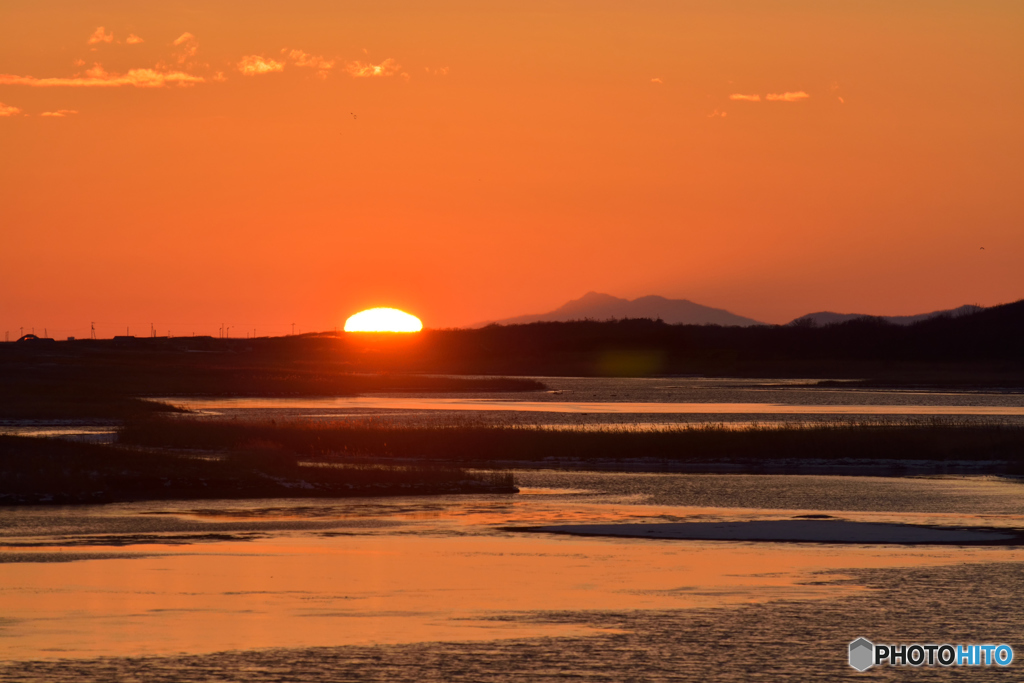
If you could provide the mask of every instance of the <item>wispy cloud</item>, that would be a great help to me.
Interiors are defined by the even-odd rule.
[[[353,77],[369,77],[392,76],[400,72],[401,66],[393,58],[388,58],[379,64],[365,63],[360,61],[348,62],[345,66],[345,71]]]
[[[160,60],[153,68],[133,68],[124,73],[107,72],[100,63],[94,63],[92,67],[68,77],[38,77],[30,75],[0,74],[0,86],[9,85],[43,88],[60,87],[83,88],[114,88],[124,86],[143,88],[160,88],[166,86],[189,86],[207,82],[207,78],[194,74],[195,67],[203,66],[192,61],[200,48],[196,36],[186,31],[173,41],[175,66]],[[101,26],[97,28],[87,42],[91,44],[114,42],[114,33]],[[59,117],[77,113],[77,111],[61,109],[41,115]],[[134,34],[130,34],[124,41],[132,45],[144,42],[142,38]],[[85,60],[74,58],[73,63],[75,67],[85,67]]]
[[[288,57],[296,66],[313,68],[318,69],[330,69],[334,67],[335,61],[326,59],[321,56],[314,56],[297,49],[293,49],[288,52]]]
[[[199,44],[195,36],[189,32],[185,32],[172,42],[173,47],[179,48],[175,52],[175,57],[179,64],[184,64],[191,59],[195,57],[198,52]]]
[[[3,102],[0,102],[0,117],[8,117],[15,116],[21,113],[23,111],[19,108],[14,106],[4,104]]]
[[[84,76],[76,76],[69,78],[38,78],[31,76],[19,76],[11,74],[0,74],[0,85],[20,85],[32,87],[109,87],[131,86],[143,88],[158,88],[167,85],[192,85],[205,82],[205,78],[178,71],[168,71],[152,69],[131,69],[125,74],[107,73],[101,65],[97,64],[92,68],[86,71]]]
[[[720,109],[716,109],[710,114],[708,114],[708,118],[724,118],[728,116],[727,112],[719,110]]]
[[[69,115],[75,115],[80,113],[76,110],[61,109],[56,111],[50,112],[44,112],[39,115],[45,117],[65,117]]]
[[[249,55],[243,57],[237,65],[237,67],[242,74],[248,76],[253,76],[276,72],[281,72],[284,68],[284,63],[257,55]]]
[[[113,40],[113,32],[107,33],[104,27],[100,25],[87,40],[87,44],[92,45],[100,43],[111,43]]]
[[[830,86],[830,90],[832,94],[836,96],[838,100],[841,104],[845,103],[844,97],[837,95],[840,87],[838,81],[834,81]]]
[[[809,94],[803,91],[795,91],[797,92],[774,93],[770,93],[765,96],[765,101],[782,102],[797,102],[809,98]],[[730,100],[738,101],[761,102],[762,100],[761,96],[757,94],[746,94],[736,93],[729,96]]]
[[[765,98],[769,101],[794,102],[800,101],[808,98],[811,96],[803,91],[799,91],[795,92],[775,93],[768,94]]]
[[[658,77],[654,77],[656,78],[651,78],[650,81],[652,83],[659,84],[663,84],[663,80]]]
[[[315,56],[298,49],[289,50],[285,47],[281,52],[286,55],[286,59],[290,60],[295,66],[315,69],[321,78],[326,78],[330,70],[333,69],[336,63],[334,60],[329,60],[321,56]]]

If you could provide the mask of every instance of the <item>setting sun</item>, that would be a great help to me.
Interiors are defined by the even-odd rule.
[[[362,311],[348,318],[344,327],[345,332],[398,332],[405,333],[422,331],[423,324],[417,317],[397,309],[389,308],[374,308]]]

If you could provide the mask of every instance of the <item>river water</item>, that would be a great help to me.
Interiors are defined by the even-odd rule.
[[[520,495],[325,500],[173,501],[67,508],[0,508],[0,680],[81,681],[410,681],[837,680],[862,678],[846,665],[846,644],[861,635],[877,642],[1007,643],[1024,649],[1024,549],[1017,547],[770,543],[574,537],[508,529],[556,524],[782,520],[818,515],[849,521],[1019,529],[1024,527],[1024,486],[1011,480],[981,477],[893,478],[764,475],[636,474],[520,471]],[[1018,665],[964,670],[880,669],[878,678],[1019,680]]]
[[[865,389],[849,386],[819,386],[817,380],[769,379],[647,378],[578,378],[536,377],[548,388],[532,392],[432,394],[395,393],[342,397],[152,397],[193,411],[191,417],[325,421],[378,419],[409,424],[463,424],[530,425],[550,428],[597,429],[661,429],[679,425],[712,424],[741,428],[752,424],[765,425],[808,424],[837,421],[906,423],[938,421],[977,424],[1024,424],[1024,392],[991,390],[951,391],[896,389]],[[0,422],[0,433],[112,442],[117,424],[113,421],[74,421],[31,420]]]
[[[382,418],[411,422],[434,422],[467,418],[479,423],[569,425],[574,426],[622,426],[713,423],[732,424],[786,424],[841,420],[900,421],[944,419],[962,422],[1024,424],[1024,392],[972,391],[880,390],[838,386],[818,386],[813,380],[758,380],[690,378],[537,378],[547,386],[545,391],[483,394],[387,394],[324,398],[176,398],[160,399],[209,415],[248,418],[298,418],[305,419]]]

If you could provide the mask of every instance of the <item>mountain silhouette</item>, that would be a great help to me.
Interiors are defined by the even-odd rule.
[[[631,300],[616,297],[608,294],[589,292],[579,299],[573,300],[548,313],[519,316],[481,324],[474,327],[482,327],[489,324],[512,325],[540,322],[561,322],[579,320],[659,319],[670,324],[740,326],[744,327],[765,324],[755,320],[736,315],[726,310],[708,307],[683,299],[669,299],[659,296],[646,296]]]
[[[974,305],[965,305],[957,308],[914,315],[904,316],[873,316],[865,314],[843,314],[832,312],[820,312],[808,314],[795,319],[788,325],[800,325],[823,326],[841,323],[856,319],[869,318],[880,319],[896,325],[911,325],[922,321],[941,316],[955,318],[981,311],[982,307]]]

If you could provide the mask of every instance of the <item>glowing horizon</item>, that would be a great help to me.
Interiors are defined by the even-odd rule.
[[[347,319],[344,328],[344,332],[362,332],[413,333],[421,331],[423,327],[422,322],[415,316],[398,309],[383,307],[378,307],[362,311],[351,316]]]
[[[286,3],[106,3],[93,8],[65,1],[6,0],[0,14],[0,192],[0,334],[33,327],[63,336],[116,335],[128,325],[178,334],[216,334],[221,323],[266,334],[332,329],[349,313],[377,300],[418,312],[437,330],[549,311],[589,291],[682,299],[780,325],[817,310],[892,316],[1016,301],[1024,295],[1024,164],[1024,101],[1017,86],[1024,57],[1024,3],[822,3],[809,0],[659,3],[417,3],[355,4],[308,0],[301,11]]]

